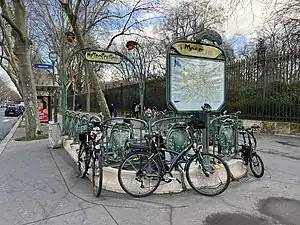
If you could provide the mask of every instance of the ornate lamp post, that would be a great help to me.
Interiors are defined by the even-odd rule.
[[[54,67],[55,63],[56,62],[58,57],[56,52],[55,51],[51,51],[50,53],[49,51],[49,58],[52,63],[52,67],[53,83],[53,101],[54,105],[53,103],[54,113],[54,122],[57,122],[57,93],[55,87],[56,79]],[[52,113],[52,106],[51,108],[51,115]]]
[[[138,57],[140,62],[139,69],[138,80],[139,78],[139,87],[140,101],[141,109],[140,113],[142,118],[144,115],[144,99],[145,91],[146,75],[144,69],[145,64],[144,59],[145,61],[144,52],[142,57],[141,53],[142,49],[142,48],[140,44],[138,42],[134,41],[128,41],[126,44],[126,48],[130,51],[134,49],[137,51]]]

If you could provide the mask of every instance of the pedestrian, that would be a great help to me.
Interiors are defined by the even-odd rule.
[[[146,105],[144,107],[144,112],[145,116],[150,117],[152,117],[152,112],[150,108]]]
[[[109,107],[110,116],[113,117],[113,113],[115,109],[114,110],[114,105],[112,104],[110,104]]]
[[[82,109],[82,104],[78,104],[78,109],[81,113]]]
[[[113,111],[113,116],[116,117],[118,116],[118,113],[116,109]]]
[[[134,117],[132,118],[136,117],[135,108],[137,104],[136,102],[133,102],[131,109],[131,117]]]
[[[136,104],[135,109],[135,116],[138,120],[140,109],[140,105],[138,104]]]

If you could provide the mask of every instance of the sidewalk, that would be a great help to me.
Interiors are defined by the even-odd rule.
[[[300,182],[300,166],[298,161],[271,155],[262,154],[265,164],[271,176],[267,174],[261,179],[256,179],[249,175],[243,182],[233,183],[222,195],[210,198],[199,195],[192,191],[169,195],[153,195],[146,198],[135,199],[124,194],[119,194],[103,191],[101,198],[93,198],[90,181],[77,178],[77,169],[75,164],[63,149],[49,150],[47,139],[35,141],[25,142],[10,141],[0,158],[0,225],[23,225],[27,224],[42,225],[134,225],[188,225],[216,225],[202,222],[210,215],[217,213],[246,213],[256,225],[275,225],[274,220],[259,213],[257,207],[259,200],[274,196],[292,198],[300,200],[299,188]],[[280,151],[285,148],[287,152],[293,148],[289,146],[281,147],[274,142],[274,137],[261,136],[261,146],[268,146],[267,151]],[[236,224],[243,225],[250,224],[240,220],[235,220],[232,216],[228,220],[224,219],[222,225]],[[20,127],[15,134],[15,138],[25,135]],[[283,177],[281,170],[286,172]],[[280,171],[276,166],[280,164]],[[297,207],[292,209],[300,211]],[[275,140],[282,140],[276,137]],[[295,143],[291,141],[287,143]]]
[[[255,134],[257,138],[257,150],[264,153],[282,156],[283,157],[300,160],[300,137],[284,136],[267,134],[265,133],[261,133],[259,134]]]

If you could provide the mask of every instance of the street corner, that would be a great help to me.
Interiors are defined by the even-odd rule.
[[[279,224],[274,221],[271,219],[256,215],[242,212],[232,212],[230,213],[215,213],[208,216],[206,218],[203,222],[203,225],[255,225],[274,225]]]
[[[258,211],[262,214],[270,217],[273,218],[282,224],[289,225],[299,225],[300,217],[300,202],[299,200],[282,197],[271,197],[260,200],[258,204]]]

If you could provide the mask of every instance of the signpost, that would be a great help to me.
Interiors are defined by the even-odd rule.
[[[52,67],[53,83],[53,101],[54,117],[54,122],[57,122],[57,96],[56,89],[54,89],[55,84],[56,82],[56,78],[55,74],[54,65],[57,60],[58,57],[56,52],[55,51],[51,51],[50,53],[49,51],[49,58],[52,63]],[[52,113],[52,108],[51,110],[51,115]]]
[[[211,111],[217,112],[222,110],[225,106],[227,89],[226,91],[225,63],[226,59],[222,49],[212,44],[202,43],[198,43],[187,41],[179,41],[172,44],[168,50],[167,55],[167,72],[166,76],[167,84],[167,103],[169,108],[181,113],[193,113],[201,111],[201,107],[208,103],[211,107]],[[203,134],[203,147],[204,151],[207,151],[209,144],[209,128],[210,118],[209,113],[203,113],[206,128]]]
[[[121,63],[122,59],[119,55],[113,52],[106,51],[93,50],[86,52],[85,57],[85,59],[88,61],[104,63],[111,64],[117,64]]]
[[[186,41],[180,41],[172,44],[168,51],[167,58],[167,101],[168,107],[178,112],[185,113],[201,112],[201,107],[206,103],[212,106],[212,111],[221,111],[225,106],[226,95],[225,62],[225,55],[222,49],[214,45],[201,43],[202,44]]]
[[[34,68],[39,69],[52,69],[53,67],[53,65],[51,64],[34,64]]]

